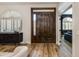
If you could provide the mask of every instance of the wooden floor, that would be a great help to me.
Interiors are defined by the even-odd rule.
[[[29,46],[30,50],[29,48],[30,52],[28,56],[33,57],[54,57],[58,56],[58,50],[56,44],[52,43],[36,43],[38,44],[34,43],[33,44]]]
[[[4,44],[0,44],[0,52],[13,52],[16,47],[17,47],[17,45],[11,44],[6,44],[8,45]]]
[[[63,36],[61,43],[59,50],[59,56],[62,57],[72,57],[72,44],[69,42],[63,39],[65,38]]]
[[[56,44],[52,43],[34,43],[26,45],[28,47],[28,51],[27,54],[28,52],[28,57],[57,57],[58,55],[58,48]],[[15,49],[17,45],[0,45],[0,51],[7,52],[11,52]]]

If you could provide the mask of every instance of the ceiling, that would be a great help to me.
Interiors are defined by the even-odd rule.
[[[60,2],[0,2],[0,4],[58,4]]]

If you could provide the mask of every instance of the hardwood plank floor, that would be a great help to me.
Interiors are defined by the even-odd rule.
[[[49,56],[48,53],[47,44],[45,42],[44,47],[44,57],[48,57]]]
[[[72,44],[71,43],[67,41],[62,38],[61,44],[59,50],[59,56],[62,57],[72,57]]]
[[[27,51],[28,57],[57,57],[58,55],[58,48],[56,44],[54,43],[34,43],[30,44],[24,45],[28,47],[28,53]],[[0,52],[13,52],[13,50],[19,45],[0,45]]]

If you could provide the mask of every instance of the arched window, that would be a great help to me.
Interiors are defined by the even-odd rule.
[[[63,20],[63,30],[72,30],[72,18],[68,17],[65,17]]]
[[[21,25],[22,21],[22,17],[20,13],[16,11],[12,10],[10,10],[3,12],[0,16],[0,32],[16,32],[21,31],[22,27],[22,23]]]

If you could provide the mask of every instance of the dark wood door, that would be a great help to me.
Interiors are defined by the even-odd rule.
[[[33,32],[32,35],[32,43],[55,43],[56,41],[56,21],[55,23],[56,19],[55,20],[56,17],[55,12],[36,12],[33,14],[36,14],[36,35],[33,35]],[[33,26],[33,28],[34,28],[34,27]]]

